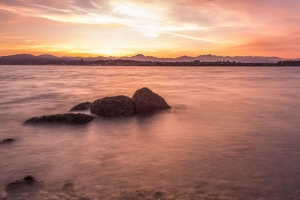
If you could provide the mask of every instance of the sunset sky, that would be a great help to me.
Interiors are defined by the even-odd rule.
[[[174,0],[170,1],[152,0],[49,0],[45,1],[39,0],[0,0],[0,56],[23,53],[30,53],[36,55],[44,54],[93,56],[97,55],[112,56],[129,56],[141,53],[145,55],[161,57],[175,57],[183,55],[195,56],[205,54],[237,56],[276,56],[284,58],[300,58],[300,0]]]

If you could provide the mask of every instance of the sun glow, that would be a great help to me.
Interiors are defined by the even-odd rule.
[[[114,50],[112,49],[104,49],[99,52],[103,52],[100,54],[108,55],[109,55],[109,56],[114,54]]]
[[[287,0],[284,4],[280,1],[245,1],[233,0],[225,5],[219,0],[212,1],[204,0],[183,0],[165,1],[153,0],[149,1],[127,0],[112,0],[108,1],[98,0],[63,0],[59,1],[55,0],[44,1],[30,0],[26,1],[18,0],[0,0],[0,55],[7,55],[17,53],[31,53],[35,52],[44,53],[89,54],[93,55],[97,54],[112,56],[119,55],[146,54],[163,56],[197,55],[202,54],[237,55],[279,56],[289,58],[298,58],[300,50],[299,27],[300,16],[292,13],[298,13],[300,7],[300,1]]]

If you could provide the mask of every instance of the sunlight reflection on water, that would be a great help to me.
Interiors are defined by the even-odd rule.
[[[256,199],[262,197],[268,199],[285,199],[291,195],[296,195],[300,187],[300,145],[300,123],[300,68],[286,68],[186,67],[103,67],[53,66],[0,66],[0,120],[1,124],[0,139],[15,138],[16,142],[10,145],[0,145],[0,190],[3,194],[6,184],[30,174],[45,182],[48,188],[60,188],[68,181],[74,182],[76,190],[95,197],[99,194],[114,194],[124,190],[133,191],[140,189],[150,190],[155,189],[174,193],[174,188],[182,193],[191,195],[197,199],[206,195],[216,195],[246,199]],[[131,97],[136,90],[144,86],[148,87],[165,98],[172,107],[171,111],[162,112],[153,115],[109,120],[98,118],[89,124],[81,126],[59,125],[44,125],[34,126],[22,125],[27,118],[48,114],[64,113],[77,103],[96,100],[103,97],[123,94]]]

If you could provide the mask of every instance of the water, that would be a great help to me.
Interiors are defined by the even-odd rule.
[[[5,185],[28,175],[32,175],[46,184],[48,199],[64,199],[59,190],[68,181],[74,182],[76,192],[92,199],[130,199],[139,190],[150,196],[156,191],[162,191],[165,199],[300,199],[300,68],[250,67],[149,67],[48,66],[0,66],[0,140],[13,137],[16,141],[12,144],[0,145],[0,194],[5,197]],[[27,118],[49,114],[65,113],[76,104],[87,101],[92,101],[106,96],[125,95],[131,97],[136,90],[145,86],[162,95],[173,109],[152,115],[117,119],[105,119],[99,118],[86,125],[42,125],[32,126],[22,124]]]

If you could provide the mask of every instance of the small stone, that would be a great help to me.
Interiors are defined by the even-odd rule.
[[[0,143],[1,144],[7,144],[11,143],[15,141],[14,139],[8,138],[9,139],[5,139],[1,142]]]

